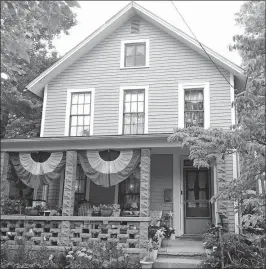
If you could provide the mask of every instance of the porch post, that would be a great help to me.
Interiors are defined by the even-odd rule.
[[[77,152],[75,151],[67,151],[66,154],[65,180],[64,185],[63,198],[63,202],[62,215],[65,216],[72,216],[73,214],[74,209],[75,189],[76,180],[77,158]],[[60,244],[63,245],[69,245],[70,227],[70,221],[62,221],[61,228],[61,235]]]
[[[141,149],[141,159],[140,180],[140,217],[149,217],[150,213],[150,169],[151,165],[150,156],[150,149]],[[141,222],[140,225],[140,246],[141,248],[144,242],[144,241],[148,239],[148,230],[149,222]]]
[[[4,198],[9,196],[9,189],[10,185],[7,179],[8,168],[9,160],[9,154],[6,152],[1,152],[1,213],[2,211],[2,205],[4,201]]]

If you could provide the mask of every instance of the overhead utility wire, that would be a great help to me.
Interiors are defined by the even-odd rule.
[[[173,1],[171,1],[171,2],[175,9],[178,13],[192,34],[203,50],[214,65],[220,73],[225,79],[229,85],[233,88],[235,87],[232,85],[231,84],[228,80],[220,70],[216,64],[214,62],[210,56],[206,51],[202,45],[199,41],[196,36],[193,32],[189,26],[186,22],[184,18],[178,10]]]

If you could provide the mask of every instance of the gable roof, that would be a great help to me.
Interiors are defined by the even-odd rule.
[[[178,40],[185,44],[205,57],[209,58],[199,44],[198,41],[183,32],[152,13],[136,3],[132,1],[95,31],[62,57],[55,63],[43,72],[25,87],[26,89],[39,96],[42,97],[43,93],[43,87],[59,74],[103,40],[105,38],[112,33],[132,17],[137,15],[169,34]],[[235,87],[243,90],[246,78],[244,74],[244,70],[240,67],[214,51],[202,44],[201,44],[216,64],[232,73],[235,77]]]

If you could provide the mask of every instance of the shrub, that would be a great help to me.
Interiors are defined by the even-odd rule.
[[[86,246],[78,247],[75,249],[68,252],[66,256],[67,262],[67,268],[75,269],[88,268],[139,268],[139,259],[133,261],[120,245],[115,242],[102,242],[97,241],[86,244]]]

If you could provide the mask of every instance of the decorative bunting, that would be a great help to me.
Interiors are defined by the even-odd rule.
[[[107,161],[103,159],[100,155],[99,151],[82,151],[78,152],[78,157],[80,161],[85,174],[88,178],[92,180],[95,184],[100,185],[106,188],[117,184],[129,177],[134,171],[140,161],[140,150],[122,150],[117,158],[113,160]]]
[[[35,189],[42,185],[47,185],[53,180],[57,179],[61,174],[62,169],[65,167],[66,158],[65,153],[61,152],[53,152],[47,160],[43,162],[37,162],[33,160],[30,153],[12,153],[10,156],[11,161],[19,178],[29,187]]]

